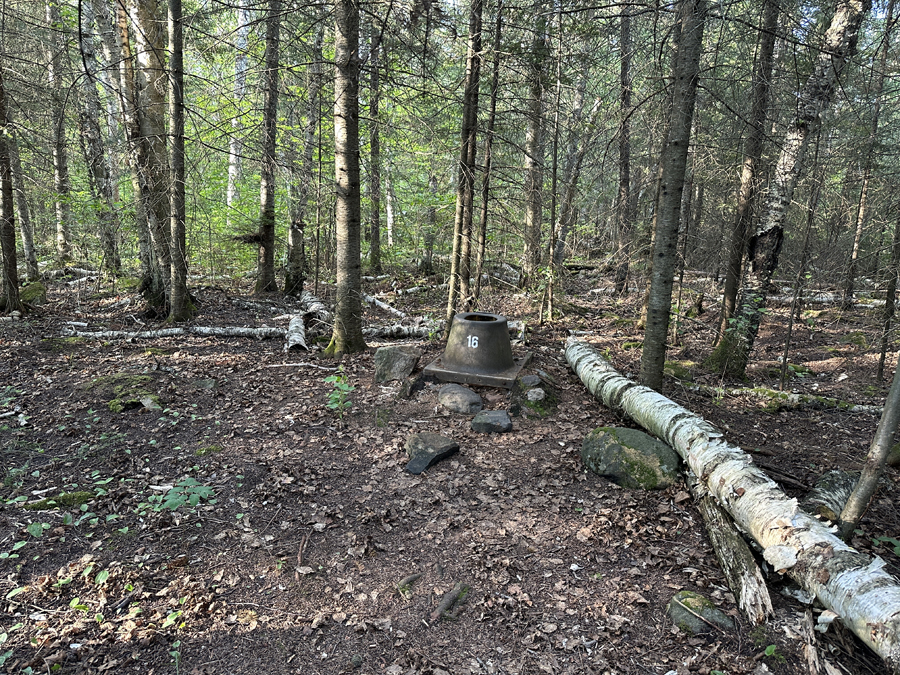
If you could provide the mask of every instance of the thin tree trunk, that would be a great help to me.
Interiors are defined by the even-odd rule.
[[[316,130],[320,123],[321,96],[323,68],[324,23],[319,23],[314,44],[314,62],[309,66],[306,74],[308,102],[302,159],[299,164],[295,161],[291,162],[292,177],[291,184],[291,221],[289,231],[287,265],[285,284],[285,294],[299,297],[302,293],[305,279],[305,256],[304,239],[306,224],[306,215],[312,187],[313,171],[313,153],[316,143]]]
[[[189,320],[196,312],[187,287],[187,272],[185,182],[185,124],[184,101],[183,31],[182,0],[168,0],[169,85],[170,160],[171,179],[169,188],[170,202],[171,271],[168,322],[172,323]]]
[[[71,259],[72,231],[71,190],[67,154],[68,155],[64,114],[65,94],[62,81],[62,59],[65,49],[65,41],[62,36],[63,26],[59,6],[55,0],[46,0],[45,4],[47,25],[50,33],[47,50],[47,71],[51,92],[52,155],[54,171],[54,182],[56,221],[56,252],[58,260],[62,265]]]
[[[263,81],[264,97],[262,132],[262,157],[260,175],[260,213],[258,229],[259,246],[257,260],[257,278],[255,288],[257,294],[278,291],[275,272],[275,195],[277,164],[276,149],[277,131],[279,59],[279,37],[281,6],[281,0],[268,0]]]
[[[79,30],[79,43],[87,82],[82,89],[83,109],[80,117],[83,146],[94,200],[97,205],[98,233],[105,267],[114,274],[120,274],[121,263],[116,239],[119,225],[115,204],[112,174],[104,147],[99,118],[100,110],[97,76],[98,68],[94,45],[94,13],[92,2],[84,2],[79,5],[81,10]]]
[[[493,47],[492,78],[491,82],[489,110],[485,133],[484,150],[484,166],[481,189],[481,199],[479,223],[477,235],[477,246],[475,276],[475,289],[473,295],[472,307],[477,308],[480,300],[487,239],[487,224],[489,215],[490,185],[492,166],[492,148],[496,119],[497,98],[499,89],[499,73],[502,27],[503,0],[498,0],[496,12]]]
[[[335,207],[336,249],[336,297],[335,316],[332,339],[325,353],[331,355],[353,353],[366,349],[362,329],[360,247],[360,221],[359,120],[358,95],[360,64],[359,53],[359,0],[335,0],[335,96],[334,113],[336,202]]]
[[[884,562],[859,553],[835,535],[828,525],[798,509],[796,499],[788,498],[777,484],[764,474],[741,449],[728,443],[720,432],[706,421],[661,395],[619,375],[594,348],[570,339],[565,352],[567,361],[591,393],[606,406],[629,417],[673,448],[740,528],[749,534],[763,550],[763,557],[775,572],[787,575],[841,618],[841,622],[884,659],[895,672],[900,672],[900,583],[884,569]]]
[[[392,178],[392,164],[391,155],[387,154],[386,169],[384,176],[385,180],[385,219],[387,243],[388,248],[394,248],[394,239],[396,216],[396,211],[395,207],[396,199],[394,192]]]
[[[889,0],[887,10],[882,47],[878,66],[874,77],[875,81],[873,90],[874,102],[868,139],[863,156],[863,168],[862,185],[855,215],[856,222],[853,246],[844,285],[841,309],[847,311],[852,306],[861,239],[864,230],[867,213],[869,189],[875,162],[875,147],[877,139],[883,88],[888,66],[888,57],[893,26],[894,0]]]
[[[884,369],[895,310],[898,272],[900,274],[900,216],[895,222],[890,259],[887,270],[885,271],[886,285],[885,304],[882,317],[882,330],[880,351],[877,372],[877,378],[880,383],[884,378]]]
[[[469,15],[469,33],[463,103],[460,152],[458,169],[456,202],[450,276],[449,280],[446,331],[449,332],[451,322],[460,300],[465,304],[468,300],[469,277],[469,263],[464,253],[469,252],[473,212],[475,157],[477,151],[476,144],[478,95],[480,71],[481,31],[483,0],[472,0]]]
[[[528,57],[528,67],[529,95],[527,106],[527,126],[524,150],[525,185],[524,190],[525,205],[524,226],[524,258],[522,283],[527,284],[532,282],[541,262],[541,248],[543,196],[543,95],[545,80],[544,68],[548,53],[546,41],[546,20],[542,0],[536,0],[532,8],[535,21],[531,52]]]
[[[662,382],[672,298],[673,274],[677,260],[677,247],[682,198],[695,102],[706,13],[705,0],[682,0],[679,10],[680,37],[673,75],[674,83],[673,101],[667,143],[663,150],[657,225],[654,240],[653,259],[647,317],[640,373],[641,381],[648,387],[660,389]]]
[[[2,259],[2,284],[0,299],[0,311],[8,312],[24,310],[19,297],[15,233],[15,221],[13,199],[12,174],[8,139],[11,138],[3,75],[3,67],[0,63],[0,126],[0,187],[0,252]]]
[[[759,33],[757,60],[754,69],[751,96],[751,109],[746,138],[744,144],[744,156],[736,211],[729,242],[722,303],[716,341],[720,339],[734,314],[741,276],[743,259],[759,183],[760,163],[764,139],[771,78],[773,69],[775,40],[779,14],[779,7],[775,0],[763,0],[763,25]]]
[[[893,437],[900,423],[900,378],[895,374],[878,427],[872,442],[859,480],[840,515],[840,529],[844,538],[848,539],[859,524],[877,490],[879,480],[884,470],[887,457],[893,445]]]
[[[233,220],[235,210],[240,197],[240,184],[242,177],[242,114],[235,113],[231,121],[231,133],[229,137],[228,172],[228,180],[226,188],[226,228],[231,232],[234,226]],[[246,84],[248,68],[248,42],[251,20],[251,14],[247,6],[247,0],[237,0],[236,7],[237,28],[235,38],[235,66],[234,97],[236,106],[240,106],[246,95]]]
[[[19,225],[26,267],[26,278],[29,282],[38,280],[40,276],[33,236],[33,226],[30,216],[30,210],[25,189],[24,176],[18,151],[17,140],[18,130],[10,122],[11,132],[7,139],[11,165],[12,179]]]
[[[368,188],[370,205],[369,228],[370,249],[369,254],[370,267],[375,274],[381,272],[381,158],[379,109],[381,92],[380,81],[380,37],[377,24],[373,21],[369,62],[370,71],[369,84],[370,107],[369,112],[370,121],[369,136],[370,145],[369,178]]]
[[[841,0],[837,6],[814,69],[798,96],[798,106],[794,119],[788,128],[771,182],[762,220],[748,244],[750,268],[734,319],[707,362],[712,367],[738,377],[743,377],[758,330],[770,283],[777,266],[784,235],[784,224],[795,186],[805,161],[810,137],[815,131],[836,87],[837,82],[846,62],[855,51],[859,28],[865,14],[870,8],[869,0]]]
[[[618,259],[613,286],[617,295],[625,295],[627,291],[634,223],[636,218],[636,205],[632,197],[630,160],[631,162],[631,132],[630,117],[631,113],[632,79],[631,65],[632,51],[631,24],[631,10],[629,6],[623,6],[620,20],[620,92],[619,159],[618,164],[619,174],[618,189],[616,199],[616,230],[618,241]]]

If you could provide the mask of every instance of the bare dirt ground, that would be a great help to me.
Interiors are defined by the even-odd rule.
[[[600,279],[569,278],[561,316],[553,325],[533,326],[515,354],[535,353],[527,372],[544,371],[556,380],[560,405],[548,418],[515,417],[513,432],[501,435],[475,434],[467,418],[440,409],[435,386],[427,385],[408,399],[397,396],[401,385],[373,383],[373,351],[343,359],[354,405],[342,421],[327,406],[329,362],[306,352],[283,353],[281,342],[184,336],[149,341],[62,339],[65,322],[86,322],[91,329],[138,329],[139,307],[114,306],[123,296],[54,283],[49,304],[0,329],[0,415],[0,473],[0,670],[10,673],[363,673],[401,675],[568,673],[807,673],[801,625],[807,607],[781,594],[785,580],[770,577],[777,618],[755,630],[739,617],[685,486],[658,492],[627,491],[585,471],[578,456],[582,439],[594,426],[629,424],[595,402],[567,367],[560,352],[569,331],[584,331],[624,374],[638,372],[638,299],[589,294]],[[726,431],[796,497],[828,468],[858,468],[874,432],[878,416],[805,408],[772,412],[763,400],[694,392],[683,382],[667,377],[665,393]],[[790,388],[865,404],[881,404],[887,385],[876,381],[878,321],[873,310],[807,311],[792,340]],[[286,325],[291,303],[274,297],[257,306],[232,301],[247,290],[209,286],[195,289],[202,306],[199,325],[236,326]],[[898,472],[889,469],[884,486],[853,543],[899,569],[891,538],[900,539]],[[736,632],[685,636],[665,617],[665,605],[683,588],[707,594],[739,623]],[[884,672],[884,665],[840,626],[814,638],[820,661],[852,675]],[[687,321],[669,357],[688,366],[696,382],[728,385],[696,364],[708,353],[714,310]],[[421,430],[457,438],[462,451],[417,477],[404,472],[406,438]],[[775,366],[784,344],[786,311],[776,309],[766,318],[749,375],[752,384],[776,386]],[[536,305],[515,291],[490,289],[482,309],[533,322]],[[111,411],[114,385],[135,379],[161,406]],[[442,596],[459,582],[470,588],[454,621],[430,617]],[[442,294],[434,292],[396,300],[410,314],[440,313]],[[490,410],[508,406],[506,390],[478,388]],[[180,483],[184,504],[166,509],[159,498]],[[440,343],[426,340],[420,368],[440,353]],[[390,323],[390,317],[368,307],[367,325]],[[366,286],[369,293],[389,291],[386,281]],[[397,589],[401,579],[421,573],[408,588]]]

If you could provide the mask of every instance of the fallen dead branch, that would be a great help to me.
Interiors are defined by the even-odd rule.
[[[460,605],[465,598],[469,590],[469,586],[462,583],[456,583],[452,590],[446,593],[442,598],[435,610],[430,613],[429,617],[432,623],[444,618],[452,620],[457,619],[456,615],[450,614],[450,610],[455,606]]]
[[[769,400],[772,407],[778,409],[798,409],[802,408],[825,409],[837,409],[852,413],[863,413],[880,414],[883,410],[882,406],[860,405],[828,397],[779,391],[762,387],[743,388],[739,387],[716,387],[700,384],[686,383],[682,385],[689,390],[715,397],[720,397],[725,395],[739,397],[745,396],[749,397]]]
[[[623,377],[591,346],[571,339],[565,350],[567,361],[591,393],[608,407],[628,416],[673,447],[735,522],[762,547],[764,558],[778,573],[786,573],[808,592],[815,596],[896,672],[900,674],[900,583],[884,570],[885,562],[858,552],[835,535],[835,529],[800,510],[796,499],[789,499],[775,482],[753,464],[753,460],[739,448],[728,443],[720,432],[706,421],[658,393]]]
[[[129,340],[138,339],[154,339],[192,334],[210,337],[243,337],[259,339],[267,339],[284,338],[286,332],[282,329],[267,327],[256,328],[240,327],[214,327],[192,326],[183,328],[168,328],[156,330],[142,331],[81,331],[69,329],[62,330],[62,337],[76,337],[88,339],[102,339],[106,340],[119,339]]]
[[[407,317],[407,314],[370,295],[364,294],[362,296],[364,301],[377,307],[402,319]]]

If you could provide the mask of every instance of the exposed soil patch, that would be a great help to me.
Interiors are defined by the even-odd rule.
[[[778,593],[784,581],[772,578],[777,619],[754,630],[739,617],[684,484],[659,492],[626,491],[584,470],[578,455],[583,437],[596,426],[629,425],[591,398],[560,355],[569,331],[586,331],[623,374],[638,372],[637,297],[620,301],[586,292],[597,283],[570,278],[559,322],[533,328],[515,353],[534,352],[525,374],[543,370],[556,381],[559,406],[547,418],[515,416],[511,433],[487,436],[469,430],[470,418],[440,409],[433,384],[403,399],[400,383],[374,384],[372,351],[342,360],[353,404],[342,420],[327,406],[334,363],[305,352],[283,353],[281,342],[184,336],[146,341],[96,341],[62,337],[65,323],[78,320],[98,329],[139,330],[134,311],[107,294],[88,300],[71,287],[50,287],[50,304],[2,330],[0,338],[0,413],[15,413],[0,420],[0,607],[0,668],[11,673],[391,673],[703,673],[806,673],[802,624],[806,607]],[[693,391],[686,383],[667,377],[665,393],[723,429],[796,497],[828,468],[858,468],[874,432],[878,416],[807,407],[770,412],[764,400]],[[881,404],[887,385],[875,381],[877,321],[871,309],[844,316],[827,309],[796,326],[790,356],[792,389],[862,404]],[[233,302],[230,291],[198,288],[203,326],[286,326],[292,305],[276,297],[261,304]],[[892,540],[900,539],[897,472],[892,470],[854,545],[885,558],[892,572],[900,569]],[[665,617],[664,606],[678,590],[701,591],[734,618],[738,630],[686,636]],[[839,626],[815,637],[819,656],[850,674],[883,673],[883,664]],[[764,324],[749,376],[753,385],[777,388],[776,366],[784,344],[786,313],[775,308]],[[460,442],[461,452],[416,477],[404,472],[406,439],[414,432],[437,432]],[[713,315],[687,321],[671,354],[702,385],[728,384],[695,364],[708,352]],[[493,291],[483,308],[531,323],[537,310],[526,297]],[[396,305],[411,313],[439,312],[441,293],[398,297]],[[450,619],[432,617],[443,596],[458,584],[467,586]],[[508,391],[476,387],[489,409],[507,409]],[[110,406],[124,381],[140,384],[132,405]],[[441,352],[440,343],[422,340],[421,368]],[[367,325],[394,320],[367,309]]]

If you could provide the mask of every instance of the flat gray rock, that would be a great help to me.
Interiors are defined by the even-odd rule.
[[[731,618],[719,609],[707,598],[697,593],[690,591],[681,591],[674,595],[667,606],[666,610],[673,623],[680,629],[689,634],[700,634],[712,632],[713,628],[709,624],[711,623],[727,631],[734,630],[735,626]]]
[[[404,469],[411,474],[419,474],[438,462],[454,454],[459,450],[459,444],[452,439],[434,433],[424,432],[411,435],[406,442],[405,448],[411,459]]]
[[[479,411],[471,423],[472,430],[481,433],[504,433],[512,430],[512,423],[506,410],[498,411]]]
[[[483,409],[483,403],[481,397],[475,392],[458,384],[447,384],[440,389],[438,395],[439,403],[445,408],[453,412],[464,414],[474,414]]]
[[[636,429],[609,427],[600,427],[590,432],[583,442],[581,456],[586,467],[595,473],[608,479],[620,486],[633,489],[665,489],[678,481],[680,458],[669,446]]]
[[[378,383],[405,379],[413,372],[422,354],[422,350],[416,347],[408,345],[399,345],[382,347],[376,350],[374,357],[375,369],[375,382]]]
[[[541,381],[539,376],[533,374],[529,374],[521,377],[519,381],[521,386],[524,388],[530,388],[535,387],[539,385]]]

